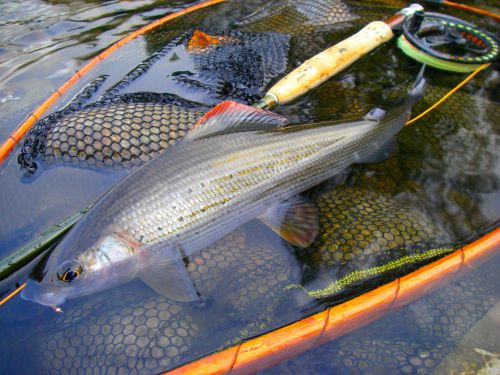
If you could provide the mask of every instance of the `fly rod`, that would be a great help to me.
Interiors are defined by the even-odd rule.
[[[418,4],[413,4],[401,10],[392,17],[385,21],[373,21],[353,35],[307,60],[272,87],[259,102],[253,105],[258,108],[266,109],[285,104],[293,100],[318,86],[345,69],[362,57],[366,55],[379,46],[385,43],[393,38],[396,30],[401,27],[405,19],[418,11],[423,11],[423,7]]]
[[[425,12],[420,4],[412,4],[397,13],[386,21],[373,21],[355,34],[309,59],[273,86],[255,106],[262,109],[269,109],[277,105],[283,105],[293,100],[321,84],[351,65],[361,57],[366,55],[376,48],[392,39],[396,33],[402,34],[398,37],[397,44],[402,52],[414,60],[441,70],[462,73],[474,72],[482,65],[497,60],[500,53],[500,43],[496,37],[470,23],[455,17],[431,12]],[[500,17],[493,13],[488,16]]]

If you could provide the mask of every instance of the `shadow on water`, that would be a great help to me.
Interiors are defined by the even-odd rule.
[[[307,316],[329,304],[336,304],[415,269],[420,263],[337,289],[319,302],[292,285],[304,284],[309,291],[320,289],[357,270],[386,264],[389,260],[439,247],[451,247],[477,237],[498,224],[499,200],[498,97],[499,72],[492,69],[485,72],[431,114],[398,134],[399,154],[381,163],[352,166],[342,177],[324,184],[307,193],[320,209],[320,234],[307,250],[288,246],[259,221],[251,222],[186,260],[186,268],[203,298],[195,304],[183,304],[161,297],[138,280],[104,292],[67,301],[63,314],[17,298],[0,308],[2,373],[120,373],[156,373]],[[200,72],[185,47],[183,35],[197,25],[207,30],[229,26],[246,33],[279,32],[290,37],[285,69],[289,70],[304,59],[351,34],[372,19],[383,19],[402,3],[390,0],[375,6],[363,1],[332,1],[333,9],[324,2],[293,1],[279,1],[274,6],[252,14],[263,1],[233,2],[183,18],[131,42],[71,91],[54,110],[60,110],[87,84],[104,73],[110,76],[90,101],[95,101],[133,68],[175,39],[179,41],[155,62],[147,72],[121,90],[120,94],[146,91],[175,94],[208,107],[228,93],[237,94],[239,90],[217,91],[219,86]],[[354,373],[427,373],[446,370],[448,352],[468,365],[476,349],[499,355],[494,333],[481,343],[472,327],[498,333],[498,318],[485,319],[498,312],[498,257],[492,262],[461,278],[449,286],[353,334],[272,369],[268,373],[325,372]],[[84,63],[129,31],[189,4],[181,1],[87,2],[50,1],[29,3],[12,2],[0,4],[0,139],[5,139],[25,116]],[[51,164],[40,162],[35,176],[25,174],[12,156],[0,170],[0,256],[6,255],[47,228],[93,202],[129,171],[122,168],[94,168],[65,162]],[[420,67],[389,43],[324,85],[278,111],[297,123],[361,117],[375,106],[386,107],[404,96]],[[430,86],[412,112],[420,113],[458,83],[464,76],[427,69]],[[461,12],[460,16],[498,32],[498,24]],[[278,66],[269,80],[262,79],[262,92],[283,74]],[[270,54],[278,61],[283,60],[275,44]],[[177,140],[179,128],[173,128],[172,142]],[[237,34],[224,34],[226,41]]]

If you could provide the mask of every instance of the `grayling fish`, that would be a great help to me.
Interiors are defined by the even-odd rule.
[[[287,119],[282,116],[233,102],[224,102],[203,117],[195,128],[189,131],[184,140],[129,175],[102,197],[80,222],[68,234],[49,257],[42,281],[29,283],[22,293],[24,298],[49,306],[61,305],[67,299],[92,293],[121,284],[138,277],[159,293],[178,301],[192,301],[199,298],[182,259],[199,251],[248,221],[258,218],[291,243],[305,247],[313,241],[318,231],[317,208],[297,195],[332,177],[354,163],[378,160],[380,155],[409,118],[413,103],[422,95],[425,85],[422,69],[404,104],[387,113],[376,108],[360,120],[335,125],[324,123],[286,127]]]

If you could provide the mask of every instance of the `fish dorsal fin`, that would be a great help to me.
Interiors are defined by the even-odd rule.
[[[197,139],[227,133],[280,128],[288,124],[287,118],[272,112],[256,108],[232,101],[224,101],[216,106],[197,122],[184,139]]]
[[[141,279],[149,286],[161,295],[174,300],[182,302],[189,302],[199,300],[199,296],[184,264],[179,249],[175,248],[171,248],[166,251],[163,251],[159,254],[155,253],[151,258],[151,263],[141,271]]]
[[[259,219],[268,226],[276,233],[289,242],[297,246],[303,247],[307,247],[313,242],[317,235],[319,230],[319,220],[317,207],[312,203],[299,196],[297,196],[278,205],[268,210],[265,214],[260,216]]]

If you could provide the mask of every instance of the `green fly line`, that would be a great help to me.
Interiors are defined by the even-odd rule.
[[[471,72],[479,68],[482,64],[467,64],[443,60],[436,57],[430,55],[420,50],[415,47],[402,35],[397,40],[397,46],[401,49],[403,53],[417,61],[435,68],[442,70],[459,73],[466,73]]]
[[[397,40],[397,44],[403,53],[419,62],[442,70],[460,73],[473,72],[483,64],[490,63],[499,57],[500,49],[500,42],[489,32],[479,29],[474,25],[458,18],[443,14],[419,11],[406,18],[402,25],[403,33]],[[440,50],[440,47],[447,45],[454,46],[460,48],[464,54]]]
[[[285,290],[299,288],[305,291],[309,296],[317,299],[330,297],[337,294],[345,289],[349,286],[355,283],[371,277],[378,276],[385,273],[405,266],[424,261],[453,252],[459,247],[455,246],[453,247],[442,247],[429,250],[419,254],[407,255],[379,266],[354,271],[339,279],[329,284],[324,288],[312,290],[307,290],[304,286],[297,284],[292,284],[285,287]]]

